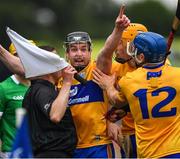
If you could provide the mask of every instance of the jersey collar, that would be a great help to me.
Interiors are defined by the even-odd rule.
[[[12,75],[11,78],[14,82],[14,84],[15,82],[18,86],[20,83],[16,77],[14,76],[16,75]]]
[[[164,62],[157,65],[153,66],[143,66],[143,68],[150,69],[155,69],[160,67],[164,65]]]

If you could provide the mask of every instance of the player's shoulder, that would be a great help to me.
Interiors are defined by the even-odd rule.
[[[11,77],[8,77],[8,78],[1,82],[0,81],[0,86],[4,87],[5,86],[7,85],[8,87],[9,83],[13,82],[12,81]]]
[[[96,61],[90,61],[88,65],[82,70],[78,73],[84,78],[87,76],[92,76],[92,72],[96,67]]]
[[[82,70],[85,71],[90,69],[94,69],[96,66],[97,65],[96,60],[93,60],[89,62],[89,64]]]
[[[3,92],[6,92],[11,89],[14,85],[14,83],[12,81],[11,77],[8,77],[7,79],[1,82],[0,83],[0,93],[3,94]]]
[[[168,70],[168,74],[180,75],[180,67],[177,67],[169,65],[165,65],[164,70],[166,73]]]
[[[130,85],[134,83],[139,83],[139,81],[143,81],[141,80],[146,79],[146,75],[144,70],[141,68],[139,68],[131,72],[127,72],[126,75],[122,76],[122,77],[119,82],[119,84],[122,86],[126,86],[124,87],[128,86],[130,87]]]
[[[176,67],[174,66],[168,65],[168,69],[169,67],[170,69],[180,71],[180,67]]]
[[[129,79],[139,78],[141,76],[145,74],[145,73],[142,68],[141,66],[140,68],[138,68],[135,70],[131,72],[127,72],[125,76],[124,77],[124,78]]]

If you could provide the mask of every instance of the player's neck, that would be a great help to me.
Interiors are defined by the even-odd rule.
[[[25,78],[15,74],[15,77],[19,82],[20,83],[27,86],[30,86],[30,81],[26,79]]]

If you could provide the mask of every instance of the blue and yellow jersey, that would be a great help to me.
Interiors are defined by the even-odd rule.
[[[126,116],[122,119],[122,131],[123,135],[130,135],[135,134],[135,130],[134,121],[132,116],[131,113],[128,112]],[[122,77],[122,76],[126,75],[127,72],[131,72],[135,70],[136,68],[131,67],[127,62],[125,64],[121,64],[116,62],[114,62],[112,66],[112,73],[114,73],[115,72],[117,76],[117,80],[121,79]],[[168,65],[170,65],[170,62],[167,58],[166,63]]]
[[[92,71],[96,66],[95,62],[91,62],[88,66],[79,73],[79,74],[88,81],[85,85],[80,84],[78,81],[74,80],[72,85],[71,88],[69,102],[68,106],[69,105],[71,109],[72,114],[76,128],[78,139],[78,143],[77,148],[84,148],[94,146],[111,143],[107,135],[107,124],[105,118],[104,120],[104,115],[105,115],[108,109],[108,101],[105,94],[99,86],[92,81],[93,76],[92,75]]]
[[[180,153],[180,90],[180,85],[179,81],[180,73],[180,68],[176,68],[168,65],[164,65],[157,68],[152,69],[144,68],[139,68],[131,73],[127,73],[118,83],[121,88],[121,92],[119,94],[119,99],[122,101],[128,101],[130,106],[131,113],[135,122],[136,138],[137,143],[138,157],[143,158],[157,158],[169,155],[171,154]]]

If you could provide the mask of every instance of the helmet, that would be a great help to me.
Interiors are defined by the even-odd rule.
[[[9,47],[9,51],[13,56],[16,52],[16,49],[13,43],[11,43]],[[32,40],[28,40],[31,44],[36,45],[34,41]]]
[[[128,46],[127,49],[127,54],[128,52],[128,48],[130,43],[131,42],[133,41],[137,34],[141,33],[142,32],[147,32],[147,28],[143,25],[138,23],[130,23],[130,25],[123,31],[122,36],[122,41],[121,41],[123,45],[123,47],[124,47]],[[115,60],[119,63],[122,63],[123,64],[131,60],[132,58],[133,57],[126,59],[119,57],[115,56]],[[131,57],[131,54],[130,55]]]
[[[137,23],[130,23],[130,25],[123,31],[122,38],[123,43],[125,43],[133,41],[137,34],[139,34],[141,32],[146,32],[148,31],[146,27],[144,25]]]
[[[145,57],[145,62],[148,63],[158,63],[164,61],[166,57],[167,43],[165,38],[159,34],[152,32],[143,32],[145,33],[140,33],[140,34],[136,36],[133,42],[134,47],[136,51],[135,51],[136,53],[135,54],[143,53]]]
[[[68,48],[69,45],[75,43],[82,43],[80,42],[84,43],[88,43],[91,48],[91,42],[92,44],[91,39],[88,33],[86,32],[71,32],[73,33],[69,33],[66,37],[66,39],[64,43],[65,43],[66,48]]]

